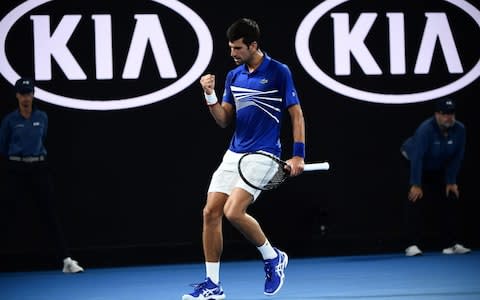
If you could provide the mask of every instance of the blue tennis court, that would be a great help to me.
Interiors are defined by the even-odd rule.
[[[228,299],[242,300],[275,299],[410,299],[419,300],[434,299],[441,300],[480,299],[480,252],[474,252],[468,255],[450,256],[428,252],[422,257],[405,258],[403,253],[361,256],[326,257],[302,259],[291,258],[287,271],[286,283],[281,291],[274,297],[263,296],[263,266],[261,261],[223,262],[221,269],[223,286]],[[58,271],[0,273],[0,299],[11,300],[68,300],[122,300],[181,299],[182,294],[190,290],[188,284],[201,281],[204,273],[204,264],[195,264],[167,265],[93,269],[88,269],[85,273],[77,275],[65,275]]]

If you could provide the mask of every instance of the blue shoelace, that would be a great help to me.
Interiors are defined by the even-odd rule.
[[[207,283],[207,281],[203,281],[205,282],[191,284],[189,285],[193,287],[195,291],[201,290],[204,289]]]
[[[270,280],[272,276],[272,269],[270,263],[266,263],[264,267],[264,270],[266,274],[266,277],[264,277],[268,280]]]

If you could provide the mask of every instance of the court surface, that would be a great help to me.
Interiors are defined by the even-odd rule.
[[[261,261],[222,262],[221,279],[228,299],[242,300],[275,299],[398,299],[422,300],[431,299],[443,300],[480,299],[480,250],[467,255],[448,256],[437,253],[426,253],[421,257],[405,258],[403,253],[361,256],[326,257],[301,259],[291,258],[286,272],[287,278],[283,289],[274,297],[263,296],[263,265]],[[191,290],[188,284],[201,281],[204,274],[204,264],[183,264],[97,269],[87,268],[86,273],[75,275],[65,275],[58,271],[0,273],[0,300],[43,300],[144,300],[161,300],[180,299],[183,293]]]

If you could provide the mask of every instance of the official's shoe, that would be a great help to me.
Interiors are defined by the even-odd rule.
[[[451,247],[443,249],[442,253],[445,254],[449,255],[452,254],[466,254],[471,252],[471,249],[467,248],[460,244],[456,244]]]
[[[65,259],[64,260],[63,273],[70,274],[84,272],[84,269],[80,266],[79,265],[77,261],[70,259],[72,258],[67,258]]]
[[[197,284],[193,284],[194,290],[192,293],[183,295],[182,300],[218,300],[225,299],[226,296],[220,284],[215,284],[211,279],[207,277],[204,282]]]
[[[405,255],[410,257],[413,256],[419,256],[423,254],[423,253],[416,245],[412,245],[405,249]]]
[[[288,257],[286,253],[274,248],[278,255],[275,259],[264,260],[264,269],[266,274],[265,281],[264,294],[270,296],[274,295],[280,290],[284,283],[285,279],[285,269],[288,264]]]

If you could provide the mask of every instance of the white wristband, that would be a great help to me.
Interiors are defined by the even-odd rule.
[[[204,92],[205,100],[206,98],[207,105],[213,105],[217,103],[218,101],[218,99],[214,90],[213,93],[209,95]]]

